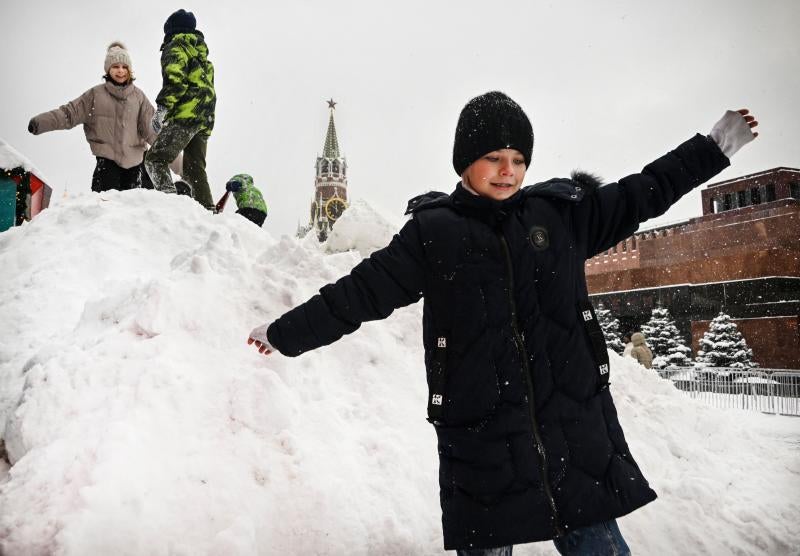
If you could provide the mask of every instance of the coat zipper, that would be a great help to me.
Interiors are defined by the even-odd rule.
[[[509,279],[509,299],[511,311],[511,324],[515,343],[520,353],[527,385],[529,401],[529,410],[533,434],[537,451],[540,457],[540,469],[544,491],[553,514],[554,520],[554,526],[557,536],[563,536],[564,532],[560,524],[558,512],[548,478],[548,466],[547,455],[539,431],[535,413],[535,402],[533,381],[530,371],[527,354],[522,336],[519,331],[517,319],[516,304],[514,298],[514,286],[512,261],[509,247],[506,239],[502,232],[498,230],[497,234],[500,240],[505,256]]]

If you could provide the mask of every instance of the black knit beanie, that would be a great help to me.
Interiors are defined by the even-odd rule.
[[[534,140],[531,123],[520,106],[502,92],[492,91],[471,99],[461,111],[456,130],[453,151],[453,166],[459,177],[469,165],[487,153],[500,149],[509,148],[518,150],[524,156],[526,168],[530,165]]]
[[[188,12],[183,9],[179,9],[170,15],[167,19],[164,25],[164,35],[170,35],[194,31],[196,28],[196,18],[192,12]]]

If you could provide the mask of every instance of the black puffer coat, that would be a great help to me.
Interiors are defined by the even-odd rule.
[[[276,320],[268,329],[268,340],[283,354],[294,356],[334,341],[358,328],[363,321],[385,318],[395,309],[424,298],[423,336],[429,389],[428,412],[438,436],[441,496],[445,549],[486,548],[549,539],[575,528],[622,516],[656,498],[628,450],[608,387],[608,356],[588,298],[584,272],[584,260],[630,236],[641,222],[664,213],[680,197],[730,164],[712,140],[699,134],[635,174],[598,189],[586,178],[557,179],[524,189],[502,203],[470,194],[460,186],[450,195],[432,193],[413,199],[408,210],[414,215],[389,245],[356,266],[349,275],[321,289],[320,294]]]

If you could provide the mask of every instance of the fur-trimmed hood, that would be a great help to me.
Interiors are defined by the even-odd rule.
[[[604,184],[602,178],[595,174],[578,170],[574,170],[570,176],[572,180],[590,192]]]

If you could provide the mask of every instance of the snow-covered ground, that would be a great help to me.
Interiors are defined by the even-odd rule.
[[[348,271],[364,253],[389,239],[393,230],[367,206],[344,214],[338,237],[322,249],[311,239],[275,238],[234,213],[212,216],[189,199],[140,190],[75,196],[45,211],[31,223],[0,233],[0,424],[13,467],[0,471],[0,553],[7,555],[69,555],[442,554],[438,501],[435,435],[425,420],[426,392],[420,337],[420,305],[399,310],[385,322],[368,324],[336,344],[294,359],[261,356],[244,342],[249,331],[312,295],[323,284]],[[800,546],[800,419],[715,409],[691,399],[634,362],[612,354],[612,388],[632,451],[661,498],[619,522],[635,554],[797,554]],[[549,542],[517,548],[515,554],[556,554]]]

